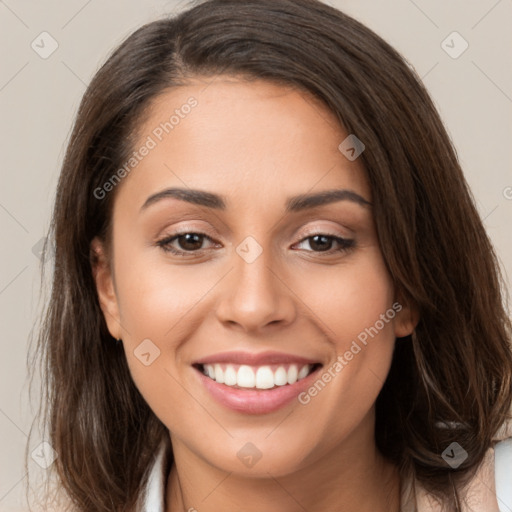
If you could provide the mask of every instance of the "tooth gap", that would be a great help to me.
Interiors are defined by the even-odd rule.
[[[207,373],[203,364],[198,364],[194,365],[203,375],[207,375]]]

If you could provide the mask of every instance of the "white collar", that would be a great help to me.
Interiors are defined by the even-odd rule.
[[[155,459],[149,475],[147,485],[142,495],[142,500],[140,508],[139,507],[140,512],[165,512],[165,492],[167,473],[166,475],[167,457],[167,444],[164,439],[157,450]]]

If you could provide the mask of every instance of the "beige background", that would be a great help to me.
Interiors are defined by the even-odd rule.
[[[117,0],[69,0],[65,2],[33,0],[0,0],[0,40],[2,51],[2,64],[0,69],[1,151],[0,225],[1,229],[0,314],[2,340],[0,364],[0,511],[25,511],[23,495],[26,476],[23,464],[23,454],[31,421],[36,411],[37,395],[29,406],[26,361],[28,337],[38,309],[39,277],[38,242],[44,235],[49,223],[49,213],[66,142],[77,106],[88,82],[109,51],[136,27],[164,13],[183,8],[184,2]],[[331,4],[344,10],[372,28],[397,48],[424,79],[453,139],[468,180],[476,197],[479,209],[508,275],[512,275],[512,175],[511,170],[512,112],[512,0],[395,0],[387,2],[366,0],[330,0]],[[43,31],[48,31],[60,46],[48,59],[42,59],[31,47],[31,43]],[[455,30],[470,44],[466,51],[455,60],[444,51],[441,44]],[[30,473],[45,472],[31,460]],[[462,41],[452,38],[452,52],[458,50]],[[40,442],[36,436],[30,450]]]

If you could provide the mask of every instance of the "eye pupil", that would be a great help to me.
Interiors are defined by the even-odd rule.
[[[203,239],[203,235],[195,233],[187,233],[178,237],[180,247],[185,250],[192,250],[200,248],[202,244]],[[183,240],[185,240],[185,244],[182,243]]]
[[[329,236],[321,235],[315,235],[310,238],[314,242],[309,244],[313,249],[321,251],[329,250],[329,246],[333,243]],[[321,239],[320,243],[317,242]]]

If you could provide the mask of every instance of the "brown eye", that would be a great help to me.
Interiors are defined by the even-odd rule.
[[[193,253],[201,251],[203,248],[203,242],[207,240],[213,241],[210,237],[203,233],[191,232],[185,232],[181,233],[176,233],[166,237],[158,242],[156,244],[166,252],[178,255],[187,255],[187,253]]]
[[[196,233],[186,233],[188,234],[181,235],[176,238],[181,249],[189,251],[193,251],[201,248],[204,239],[203,235]]]
[[[333,235],[323,234],[315,234],[305,238],[299,243],[301,244],[307,241],[312,250],[307,252],[322,252],[324,253],[341,252],[345,251],[351,248],[355,245],[355,241],[352,239],[347,239]],[[332,248],[333,244],[338,244],[339,248]]]

